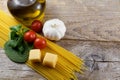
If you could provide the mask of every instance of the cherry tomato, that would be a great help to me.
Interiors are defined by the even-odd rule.
[[[28,42],[34,42],[34,41],[36,38],[36,33],[35,32],[30,30],[31,31],[27,31],[24,35],[24,40]]]
[[[36,32],[41,32],[42,30],[43,25],[41,21],[37,20],[34,20],[31,25],[31,29]]]
[[[40,37],[39,37],[35,39],[34,44],[34,48],[38,49],[42,49],[45,48],[47,44],[45,39]]]

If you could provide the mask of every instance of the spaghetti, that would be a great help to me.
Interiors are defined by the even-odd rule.
[[[40,64],[36,63],[32,63],[29,61],[26,62],[27,65],[37,72],[42,75],[49,80],[72,80],[70,79],[75,80],[77,80],[76,75],[75,77],[74,71],[81,73],[82,73],[82,69],[85,67],[83,67],[84,63],[83,65],[83,60],[76,56],[72,53],[68,51],[54,43],[48,40],[47,41],[47,46],[46,48],[42,50],[42,53],[44,56],[45,52],[50,52],[58,55],[58,61],[56,67],[57,68],[50,68],[43,66],[39,63]],[[16,25],[20,23],[18,22],[14,19],[15,18],[9,16],[5,13],[2,11],[0,11],[0,47],[3,47],[5,42],[9,39],[8,38],[10,30],[9,31],[10,26]],[[42,36],[40,35],[38,34],[38,36]],[[23,27],[25,27],[24,25]]]

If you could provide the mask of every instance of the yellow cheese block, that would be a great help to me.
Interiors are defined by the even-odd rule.
[[[43,65],[45,65],[49,67],[55,68],[58,58],[59,57],[55,54],[49,53],[47,52],[45,55],[44,59],[43,60]]]
[[[29,56],[29,60],[33,62],[41,62],[41,53],[40,49],[32,49],[31,51],[30,49]]]

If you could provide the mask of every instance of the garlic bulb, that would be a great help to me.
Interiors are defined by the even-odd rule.
[[[55,41],[59,40],[64,37],[66,30],[66,28],[64,22],[58,19],[54,19],[46,21],[43,27],[43,33],[45,37],[51,40],[57,40]]]

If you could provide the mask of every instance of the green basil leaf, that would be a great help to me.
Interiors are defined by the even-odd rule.
[[[17,45],[19,46],[22,45],[23,40],[23,36],[19,36],[16,41],[17,41]]]
[[[22,52],[21,53],[22,55],[24,50],[25,50],[23,45],[21,45],[18,47],[18,51]]]
[[[14,40],[17,36],[18,38],[18,36],[15,31],[11,31],[10,34],[10,40]]]
[[[14,40],[9,40],[9,45],[14,48],[17,46],[17,42]]]
[[[30,29],[25,28],[23,29],[22,30],[23,34],[29,30]]]
[[[13,61],[14,62],[21,63],[25,63],[28,59],[29,54],[29,50],[25,44],[24,47],[25,45],[25,49],[22,53],[9,45],[9,43],[11,42],[7,41],[4,46],[4,48],[5,52],[9,59]],[[24,43],[23,42],[23,44],[24,44]]]
[[[16,32],[19,32],[22,26],[20,23],[19,25],[13,26],[9,29]]]

